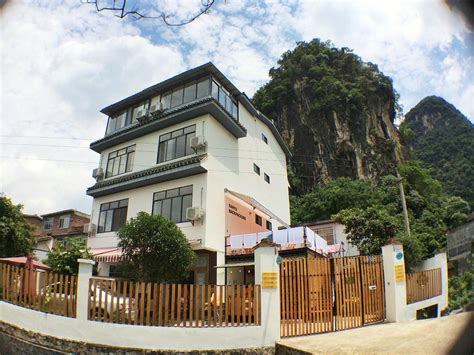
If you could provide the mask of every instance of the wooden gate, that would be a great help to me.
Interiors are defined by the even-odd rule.
[[[330,259],[316,258],[309,258],[285,259],[280,266],[281,304],[281,333],[282,337],[321,333],[358,327],[367,324],[384,320],[384,290],[382,268],[382,261],[380,256],[362,256],[360,257],[347,257]]]

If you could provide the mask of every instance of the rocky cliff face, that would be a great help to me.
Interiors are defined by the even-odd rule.
[[[473,182],[474,170],[474,125],[460,112],[451,104],[447,102],[441,97],[429,96],[420,101],[417,105],[406,114],[405,119],[400,128],[407,145],[411,152],[412,158],[421,160],[425,166],[429,167],[434,177],[442,182],[444,190],[450,194],[460,196],[470,203],[471,209],[474,208],[474,186]]]
[[[293,192],[297,194],[307,192],[316,184],[325,182],[338,177],[363,178],[375,178],[395,171],[396,156],[402,157],[398,131],[394,126],[396,98],[390,79],[379,72],[375,65],[363,62],[347,48],[337,49],[330,44],[314,40],[309,43],[300,43],[294,51],[285,53],[279,62],[279,66],[270,71],[271,81],[259,90],[254,97],[255,104],[262,112],[272,119],[289,145],[293,155],[290,174]]]

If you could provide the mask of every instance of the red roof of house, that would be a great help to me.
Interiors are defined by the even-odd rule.
[[[25,265],[26,263],[27,258],[25,257],[10,257],[8,258],[0,258],[0,262],[4,262],[21,265]],[[32,263],[34,267],[39,268],[45,270],[50,270],[50,267],[38,261],[34,260],[33,259]]]

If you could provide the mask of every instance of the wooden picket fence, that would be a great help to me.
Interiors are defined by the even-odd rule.
[[[384,321],[384,286],[381,256],[359,256],[357,257],[345,257],[329,259],[325,258],[306,258],[284,259],[280,265],[281,305],[281,337],[314,334],[358,327],[367,324]]]
[[[438,269],[434,269],[406,274],[406,286],[407,304],[415,303],[421,301],[434,297],[441,295],[442,291],[441,282],[441,268],[436,268]]]
[[[31,270],[5,263],[0,263],[0,295],[2,300],[21,306],[44,312],[63,316],[72,317],[76,316],[77,277],[38,270]]]
[[[125,324],[172,327],[220,327],[260,325],[260,300],[261,294],[260,285],[205,285],[165,284],[137,282],[94,277],[90,279],[89,320]]]

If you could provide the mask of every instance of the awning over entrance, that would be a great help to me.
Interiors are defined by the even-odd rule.
[[[244,262],[240,263],[231,263],[214,266],[216,268],[224,268],[239,267],[250,266],[254,266],[255,264],[255,262]]]
[[[91,249],[91,252],[95,261],[99,262],[118,262],[122,260],[122,252],[121,248],[116,247],[114,248],[105,248]]]
[[[25,265],[27,261],[27,257],[9,257],[7,258],[0,258],[0,262],[5,262],[18,265],[25,266]],[[34,260],[32,260],[32,264],[34,268],[37,268],[45,270],[50,270],[50,267],[38,261]]]

